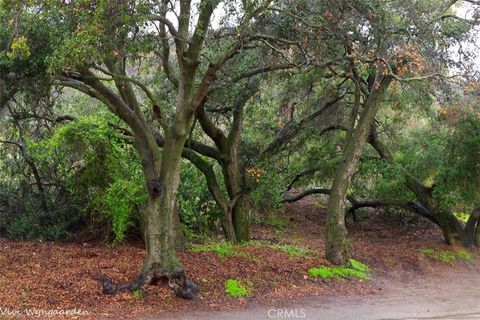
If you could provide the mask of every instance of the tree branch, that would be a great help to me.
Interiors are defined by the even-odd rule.
[[[194,33],[193,34],[190,40],[190,44],[187,52],[187,56],[191,63],[197,63],[196,59],[199,55],[202,46],[205,39],[206,33],[209,26],[210,19],[213,12],[215,8],[219,2],[218,0],[202,0],[199,5],[200,11]]]
[[[263,160],[267,156],[275,153],[279,151],[282,146],[292,140],[303,129],[314,119],[318,117],[343,98],[346,94],[339,95],[337,94],[332,97],[326,97],[326,101],[323,101],[321,106],[314,112],[307,117],[303,119],[298,123],[293,124],[292,126],[283,128],[278,134],[276,138],[263,150],[260,153],[258,157],[259,160]]]
[[[349,211],[352,212],[360,208],[367,207],[379,208],[382,207],[398,207],[418,214],[430,220],[438,225],[438,221],[435,217],[431,215],[429,211],[420,204],[408,201],[384,200],[363,200],[359,201],[352,196],[347,194],[347,199],[352,205]],[[314,188],[304,191],[297,195],[292,197],[284,197],[283,202],[289,203],[298,201],[309,195],[320,194],[330,195],[331,189]]]
[[[287,187],[287,191],[291,190],[293,186],[296,182],[300,180],[300,178],[304,177],[304,176],[312,174],[322,169],[324,167],[322,166],[317,166],[315,167],[309,168],[305,170],[300,172],[301,173],[296,174]]]
[[[114,81],[118,80],[127,81],[132,83],[140,88],[146,95],[151,102],[153,106],[160,106],[159,101],[155,98],[154,94],[150,91],[148,87],[140,81],[130,77],[109,71],[99,66],[95,65],[94,68],[112,77],[112,79],[101,79],[104,80]],[[168,130],[168,125],[166,117],[160,112],[158,115],[158,120],[163,130]],[[159,108],[156,110],[160,110]]]
[[[218,151],[218,150],[213,147],[201,143],[194,140],[190,141],[186,141],[185,144],[184,149],[190,149],[200,154],[209,158],[215,159],[216,161],[221,162],[221,155]],[[164,143],[164,138],[160,133],[156,133],[155,136],[156,141],[159,146],[163,147]]]

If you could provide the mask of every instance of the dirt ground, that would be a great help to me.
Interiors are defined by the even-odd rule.
[[[295,301],[279,301],[262,305],[252,305],[244,309],[217,311],[180,313],[176,312],[164,314],[160,316],[147,316],[141,320],[243,320],[247,319],[256,320],[287,319],[322,320],[451,320],[480,320],[480,292],[478,288],[480,284],[480,264],[470,264],[459,266],[452,266],[441,274],[426,275],[398,281],[392,281],[388,279],[377,280],[377,285],[383,290],[367,295],[329,296],[304,297]]]
[[[173,312],[182,313],[251,308],[257,306],[296,301],[315,296],[328,297],[371,296],[385,290],[386,283],[409,283],[418,279],[455,272],[480,265],[480,250],[474,249],[475,259],[471,261],[440,262],[419,251],[425,249],[452,250],[443,244],[440,230],[424,220],[409,221],[377,212],[370,212],[367,220],[358,223],[348,222],[351,256],[372,268],[371,280],[322,280],[309,277],[307,272],[309,268],[329,264],[323,257],[323,227],[326,213],[314,198],[308,198],[287,206],[286,213],[279,217],[288,223],[287,232],[263,224],[253,225],[253,239],[267,243],[286,243],[313,249],[316,253],[295,257],[266,246],[256,245],[242,246],[237,249],[245,254],[221,258],[212,252],[193,252],[188,250],[179,254],[179,258],[190,276],[199,285],[200,295],[196,301],[188,301],[177,298],[165,283],[149,287],[142,298],[128,293],[102,296],[100,283],[95,279],[106,275],[118,283],[125,283],[134,278],[141,266],[145,252],[141,244],[124,244],[113,248],[97,243],[62,244],[46,242],[0,240],[0,318],[28,318],[28,312],[56,312],[68,310],[78,312],[73,316],[54,315],[50,318],[113,319],[158,317]],[[253,296],[246,298],[230,298],[224,291],[225,281],[231,278],[253,282]]]

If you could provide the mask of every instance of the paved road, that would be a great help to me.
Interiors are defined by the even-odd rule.
[[[181,315],[169,314],[157,319],[188,320],[248,320],[295,319],[336,320],[368,320],[383,319],[387,320],[430,319],[456,320],[471,319],[480,319],[480,275],[477,270],[463,271],[452,269],[452,273],[433,279],[416,281],[406,285],[400,283],[392,284],[384,283],[385,290],[379,295],[327,298],[323,297],[305,299],[299,304],[279,306],[264,306],[245,310],[203,313],[195,313],[187,315]]]

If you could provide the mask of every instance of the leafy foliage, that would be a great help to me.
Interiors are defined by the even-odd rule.
[[[277,212],[282,210],[282,203],[284,190],[283,189],[284,184],[283,177],[272,170],[265,171],[259,169],[251,168],[249,174],[252,178],[254,186],[251,196],[254,206],[269,212]]]
[[[369,272],[370,270],[370,268],[366,265],[354,259],[349,259],[349,262],[352,268],[358,271],[363,272]]]
[[[46,159],[52,157],[58,157],[57,163],[61,163],[60,168],[66,176],[70,176],[69,185],[70,192],[87,196],[87,210],[97,212],[110,223],[116,242],[123,240],[126,232],[138,219],[138,213],[146,199],[142,173],[135,161],[136,156],[132,149],[102,118],[94,117],[71,122],[57,130],[51,139],[32,147],[37,153],[38,159]]]
[[[214,228],[220,216],[219,208],[217,206],[208,190],[205,179],[192,164],[185,162],[181,169],[181,179],[182,183],[179,188],[180,218],[187,230],[187,234],[206,234]]]
[[[238,280],[234,279],[228,279],[225,283],[225,292],[229,295],[233,297],[248,297],[252,295],[253,291],[253,284],[250,282],[243,283]]]

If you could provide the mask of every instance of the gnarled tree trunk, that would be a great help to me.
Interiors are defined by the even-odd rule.
[[[391,78],[380,75],[377,75],[376,85],[372,90],[365,104],[364,109],[358,124],[347,143],[343,156],[342,161],[335,175],[331,190],[327,209],[326,226],[326,257],[331,262],[339,265],[348,263],[347,232],[345,225],[345,207],[348,188],[350,187],[352,178],[357,169],[359,160],[368,138],[369,132],[386,91],[391,81]]]
[[[479,246],[478,236],[480,232],[479,224],[480,214],[480,207],[474,208],[465,226],[451,211],[441,208],[439,200],[434,197],[433,188],[426,187],[407,172],[404,175],[407,186],[416,197],[421,206],[427,212],[423,216],[429,219],[440,227],[446,243],[452,245],[463,245],[467,247],[474,245]],[[393,163],[394,159],[389,150],[379,141],[375,126],[373,126],[370,131],[369,142],[372,146],[382,158],[389,163]]]
[[[176,193],[178,189],[180,180],[180,165],[183,146],[185,142],[185,136],[170,134],[166,136],[163,152],[161,154],[156,142],[136,140],[135,143],[141,158],[147,185],[148,197],[147,205],[144,211],[146,255],[143,267],[140,273],[134,281],[126,287],[130,290],[141,289],[153,282],[157,281],[162,278],[168,279],[169,285],[178,296],[189,299],[193,299],[197,290],[196,285],[190,281],[178,259],[175,251],[177,243],[176,239],[178,230],[176,216]]]
[[[243,175],[242,158],[239,154],[240,150],[239,144],[243,127],[243,115],[245,105],[252,96],[257,92],[259,84],[259,80],[252,80],[234,102],[232,107],[233,113],[233,121],[231,129],[228,136],[219,128],[213,122],[208,115],[203,105],[196,110],[196,116],[203,130],[212,140],[215,143],[217,156],[216,159],[221,167],[225,185],[228,195],[227,200],[220,192],[212,192],[213,190],[219,189],[215,178],[208,178],[214,174],[210,174],[206,175],[210,190],[220,208],[222,212],[222,225],[227,240],[234,242],[244,242],[250,240],[248,199]]]

